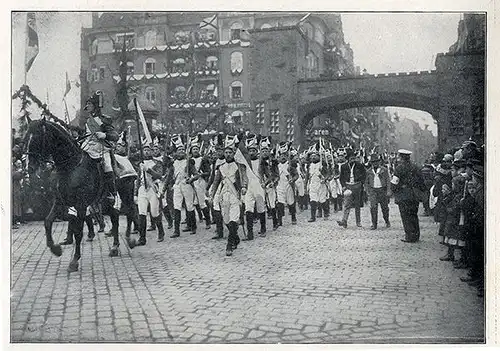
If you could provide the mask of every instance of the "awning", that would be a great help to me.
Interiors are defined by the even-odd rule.
[[[206,62],[217,62],[218,60],[218,58],[214,56],[209,56],[208,58],[207,56]]]
[[[173,64],[185,64],[185,59],[183,58],[179,58],[175,60],[174,59]]]

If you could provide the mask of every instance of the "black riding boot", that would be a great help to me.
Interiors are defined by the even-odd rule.
[[[165,234],[162,221],[162,218],[161,213],[158,217],[154,218],[155,223],[158,230],[158,238],[157,242],[163,242]]]
[[[324,219],[324,220],[328,220],[329,219],[330,211],[330,203],[328,199],[323,205]]]
[[[198,204],[199,205],[194,205],[196,212],[198,215],[200,222],[204,219],[204,213],[203,213],[200,205]]]
[[[170,235],[171,238],[175,238],[180,236],[180,229],[181,215],[181,211],[176,209],[174,209],[174,219],[173,217],[174,225],[174,233],[171,237]]]
[[[260,228],[261,228],[259,233],[261,237],[265,237],[266,233],[266,214],[264,211],[263,213],[259,213],[260,224]]]
[[[279,226],[279,224],[277,216],[277,208],[272,208],[274,209],[270,209],[270,212],[269,210],[272,219],[273,225],[273,230],[277,230]]]
[[[197,224],[195,211],[194,210],[189,212],[188,211],[188,215],[190,219],[190,224],[189,226],[191,234],[196,234],[197,228]]]
[[[316,221],[316,217],[317,203],[316,201],[312,201],[310,202],[311,214],[311,218],[307,221],[310,222],[314,222]]]
[[[254,214],[251,212],[246,212],[246,218],[247,234],[247,238],[244,238],[241,240],[245,241],[249,241],[254,239],[253,230]]]
[[[139,233],[140,237],[137,244],[138,246],[142,246],[146,245],[146,228],[147,216],[145,215],[139,215],[138,222],[139,229]]]
[[[116,190],[115,177],[113,172],[108,172],[104,173],[104,185],[106,197],[108,199],[111,201],[114,201],[116,197],[117,192]]]
[[[173,225],[173,217],[171,212],[169,208],[168,207],[164,207],[163,211],[163,215],[164,215],[167,222],[168,228],[169,229],[171,229]]]
[[[207,230],[211,228],[211,224],[210,211],[209,207],[206,207],[202,209],[205,221],[206,227]]]
[[[222,239],[223,237],[223,220],[221,211],[215,211],[214,209],[214,221],[216,225],[216,235],[211,239]]]
[[[316,217],[318,218],[322,218],[323,216],[323,208],[321,203],[317,202],[316,205],[317,210],[317,214]]]
[[[147,231],[154,231],[156,228],[153,216],[152,215],[150,211],[149,213],[150,223],[150,227],[147,228]]]
[[[293,204],[288,206],[289,208],[289,213],[290,211],[292,225],[293,225],[297,224],[296,211],[296,205],[295,203]]]
[[[278,226],[283,226],[283,222],[282,222],[284,214],[285,214],[284,208],[284,204],[282,203],[277,203],[276,207],[277,215],[277,220]]]
[[[226,256],[231,256],[234,249],[235,250],[236,249],[240,241],[238,234],[238,224],[235,222],[231,222],[227,225],[228,227],[229,233],[228,240],[226,248]]]

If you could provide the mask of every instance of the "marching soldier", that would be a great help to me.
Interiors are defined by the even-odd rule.
[[[288,206],[293,226],[297,223],[296,215],[295,192],[295,183],[298,178],[297,165],[295,161],[289,161],[289,147],[287,142],[278,144],[277,151],[279,164],[278,165],[278,183],[276,188],[277,196],[277,208],[278,226],[283,226],[282,219],[285,213],[285,205]]]
[[[236,149],[236,144],[238,141],[236,136],[226,136],[224,153],[226,162],[217,168],[211,195],[211,198],[218,199],[220,208],[224,222],[228,228],[229,232],[228,240],[226,248],[226,256],[231,256],[234,249],[236,249],[240,241],[238,234],[238,229],[241,212],[240,204],[241,200],[241,196],[245,196],[248,184],[248,180],[245,167],[243,164],[235,162],[234,156]],[[217,192],[220,196],[215,196]]]
[[[196,230],[197,228],[194,207],[195,191],[191,183],[197,179],[197,173],[194,160],[185,156],[187,156],[185,144],[182,134],[172,137],[171,141],[176,150],[176,158],[170,173],[167,178],[173,189],[174,223],[174,233],[170,238],[176,238],[180,236],[181,209],[182,211],[183,202],[186,207],[186,217],[187,230],[191,232],[191,234],[196,234]]]
[[[405,233],[405,238],[400,240],[409,243],[413,243],[418,241],[420,236],[420,232],[418,215],[419,199],[416,194],[418,191],[425,192],[425,186],[420,171],[410,160],[411,151],[400,149],[398,152],[398,164],[394,171],[391,182],[393,192],[396,204],[398,204]]]
[[[265,191],[265,196],[267,208],[273,222],[273,230],[277,230],[278,226],[278,222],[276,210],[276,198],[277,200],[276,185],[279,177],[277,161],[271,157],[271,143],[269,137],[261,138],[260,145],[260,152],[261,156],[260,169],[261,184]]]
[[[126,135],[123,131],[116,145],[114,158],[116,163],[115,167],[117,179],[116,180],[116,184],[118,195],[115,207],[118,211],[123,206],[127,220],[126,237],[129,237],[131,233],[131,227],[132,223],[137,221],[137,216],[136,207],[134,201],[134,191],[135,181],[137,178],[137,173],[128,157]]]
[[[202,156],[201,153],[200,135],[191,138],[190,147],[190,151],[192,156],[192,160],[194,160],[195,168],[197,172],[196,180],[192,183],[195,191],[195,197],[198,203],[195,207],[200,215],[201,212],[206,224],[206,229],[210,229],[211,220],[210,217],[210,210],[206,203],[206,187],[208,178],[210,175],[210,162],[207,157]]]
[[[213,140],[211,140],[211,148],[215,150],[214,155],[214,161],[212,161],[211,169],[211,173],[206,187],[207,197],[211,199],[211,205],[213,212],[213,218],[216,225],[216,235],[211,238],[214,239],[223,239],[223,220],[221,211],[220,206],[220,202],[218,198],[211,198],[210,195],[213,191],[213,185],[218,167],[226,162],[224,154],[224,135],[220,133],[215,136]],[[213,193],[216,194],[218,197],[218,193]]]
[[[137,244],[141,246],[146,244],[146,222],[148,207],[149,206],[154,223],[158,231],[158,242],[164,241],[164,231],[160,211],[160,200],[159,189],[155,181],[162,178],[162,169],[160,165],[153,160],[151,145],[144,145],[143,150],[144,159],[139,165],[137,195],[137,199],[139,214],[139,222],[138,220],[140,237]]]
[[[260,230],[259,235],[263,238],[266,234],[266,213],[265,192],[261,184],[261,177],[260,170],[261,158],[259,157],[258,146],[259,141],[256,135],[252,135],[247,137],[245,141],[245,155],[247,159],[248,166],[246,170],[248,181],[248,188],[244,199],[247,230],[247,237],[244,241],[254,239],[253,228],[255,217],[258,217],[260,222]],[[244,145],[240,145],[241,148]]]
[[[320,158],[319,144],[317,143],[309,148],[309,153],[310,163],[308,169],[308,187],[311,211],[311,218],[307,221],[312,222],[316,222],[316,212],[319,207],[326,211],[325,204],[327,200],[327,192],[326,179],[327,165],[325,161]]]

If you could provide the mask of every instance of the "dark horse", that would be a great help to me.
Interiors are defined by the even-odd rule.
[[[44,119],[31,121],[28,128],[25,145],[28,156],[28,174],[34,174],[39,167],[41,162],[48,160],[52,156],[57,174],[56,196],[49,214],[45,220],[46,242],[52,253],[61,257],[62,251],[60,244],[54,244],[52,233],[52,225],[57,215],[66,207],[74,207],[77,212],[76,219],[69,221],[69,229],[74,233],[76,242],[74,256],[68,267],[69,272],[77,271],[81,254],[81,244],[86,213],[88,206],[100,200],[103,192],[103,181],[98,168],[98,164],[86,153],[80,148],[78,144],[66,130],[57,124]],[[110,256],[117,256],[119,244],[118,233],[113,234],[114,239],[113,246],[110,251]]]

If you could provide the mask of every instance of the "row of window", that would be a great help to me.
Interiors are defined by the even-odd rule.
[[[234,74],[240,74],[243,70],[243,53],[238,51],[234,51],[230,56],[231,72]],[[157,61],[153,58],[150,57],[145,60],[143,67],[143,71],[147,74],[154,74],[158,73],[157,68]],[[196,68],[200,69],[218,69],[218,58],[214,56],[210,56],[205,59],[205,64]],[[173,64],[181,70],[179,71],[185,71],[183,68],[187,62],[185,58],[179,58],[175,60],[174,59]],[[134,62],[127,62],[128,70],[128,74],[134,74]],[[96,65],[92,65],[91,69],[97,69]],[[104,66],[99,69],[104,71]],[[94,82],[94,79],[89,80]]]

